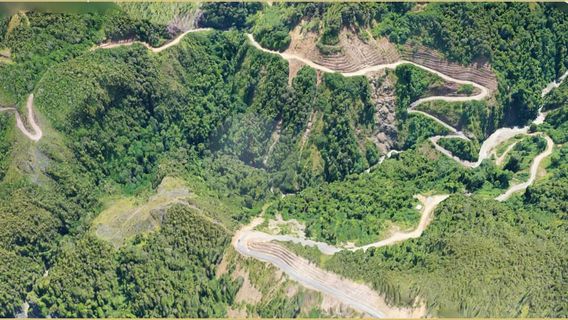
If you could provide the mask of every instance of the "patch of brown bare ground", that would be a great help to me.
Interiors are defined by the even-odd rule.
[[[256,304],[261,301],[262,297],[262,293],[256,288],[252,284],[249,277],[249,273],[243,269],[238,268],[233,275],[234,278],[243,277],[243,282],[235,298],[235,302],[239,303],[243,302],[251,304]]]
[[[293,61],[289,61],[289,74],[288,85],[291,86],[292,84],[293,79],[295,78],[299,71],[304,65],[305,64],[301,62],[296,60],[291,60]]]
[[[361,315],[348,306],[342,303],[333,297],[305,288],[293,281],[289,280],[287,276],[280,270],[267,263],[262,262],[240,256],[233,249],[228,249],[218,266],[216,272],[216,278],[228,273],[233,280],[242,277],[243,283],[236,295],[234,304],[228,308],[227,313],[228,317],[235,318],[257,317],[256,313],[250,314],[246,311],[255,310],[254,306],[269,303],[275,297],[282,293],[289,299],[300,297],[300,306],[301,314],[307,314],[315,308],[321,310],[326,316],[341,317],[352,317]],[[271,275],[258,284],[259,279],[256,279],[256,285],[251,278],[251,273],[267,272]]]
[[[338,48],[340,49],[337,53],[323,54],[316,45],[320,34],[303,30],[303,23],[290,31],[291,41],[289,48],[285,52],[303,57],[330,69],[340,72],[352,72],[376,65],[393,63],[400,60],[407,60],[441,72],[457,79],[470,81],[481,84],[494,92],[497,88],[497,78],[490,65],[487,61],[478,61],[468,66],[448,61],[440,52],[424,46],[407,44],[403,46],[400,52],[388,39],[383,37],[375,39],[369,35],[368,40],[362,41],[357,33],[345,27],[340,33]],[[290,67],[292,79],[301,65],[299,62]]]
[[[398,61],[400,57],[395,46],[389,42],[386,38],[374,39],[370,38],[367,43],[362,41],[357,34],[347,28],[342,29],[339,38],[340,40],[338,46],[342,49],[337,53],[326,55],[322,54],[316,45],[319,37],[317,33],[302,30],[302,24],[291,31],[291,43],[289,47],[285,52],[296,54],[311,60],[318,64],[340,72],[353,72],[374,65],[392,63]]]
[[[485,61],[479,61],[469,66],[465,66],[451,62],[444,58],[442,54],[434,50],[424,46],[418,45],[410,45],[408,44],[403,46],[401,54],[402,58],[435,70],[459,80],[464,80],[474,82],[483,85],[491,91],[495,91],[497,88],[497,79],[489,63]]]

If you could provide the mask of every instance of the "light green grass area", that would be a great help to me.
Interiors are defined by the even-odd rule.
[[[504,142],[498,146],[495,150],[497,157],[501,156],[506,151],[509,146],[522,140],[526,138],[526,135],[518,135]]]
[[[430,101],[421,104],[416,107],[416,109],[432,115],[440,119],[455,128],[472,134],[479,139],[482,139],[485,135],[485,127],[487,124],[487,115],[488,110],[484,102],[477,101],[459,102]]]
[[[4,48],[6,49],[0,49],[0,65],[3,64],[10,64],[14,63],[11,58],[11,50],[8,48]]]
[[[92,222],[92,227],[96,235],[102,239],[111,242],[115,247],[119,247],[128,239],[138,234],[155,230],[159,228],[161,220],[169,207],[174,204],[179,203],[189,204],[188,200],[192,197],[190,191],[182,180],[175,178],[165,177],[155,193],[146,200],[135,196],[106,201],[105,208]]]
[[[546,140],[541,136],[530,136],[532,137],[527,137],[518,142],[506,156],[502,164],[503,168],[512,171],[513,173],[510,183],[515,184],[528,180],[530,167],[535,157],[542,152],[543,152],[546,147]]]
[[[138,3],[132,2],[124,2],[118,4],[124,12],[134,19],[141,19],[149,21],[156,24],[166,25],[178,17],[189,16],[194,15],[198,5],[197,3],[171,2],[142,2]]]

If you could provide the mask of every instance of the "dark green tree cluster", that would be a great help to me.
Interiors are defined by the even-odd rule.
[[[437,76],[410,64],[404,64],[399,66],[394,70],[397,77],[396,89],[397,101],[397,107],[399,110],[399,114],[405,114],[408,107],[410,107],[411,103],[422,97],[427,91],[429,87],[440,80]]]
[[[218,35],[210,39],[204,36],[196,35],[178,46],[166,56],[154,56],[141,46],[96,51],[50,70],[43,80],[37,95],[37,107],[47,115],[56,127],[70,136],[75,155],[100,184],[101,178],[108,177],[130,189],[148,182],[154,174],[156,165],[160,159],[181,149],[203,151],[209,136],[233,109],[236,102],[231,101],[230,88],[224,85],[231,69],[230,61],[222,55],[237,54],[237,48],[230,41],[222,42],[225,36]],[[172,63],[179,73],[159,73],[163,65]],[[68,92],[68,83],[74,83],[75,90]],[[183,86],[185,90],[177,90]]]
[[[568,40],[567,26],[568,22],[566,11],[553,4],[542,4],[535,6],[517,3],[468,3],[429,4],[424,10],[398,14],[396,26],[391,30],[384,28],[384,34],[389,36],[394,42],[401,43],[414,40],[443,51],[449,59],[466,64],[474,62],[489,61],[500,79],[499,102],[503,109],[501,119],[506,124],[521,124],[535,117],[540,104],[540,92],[546,83],[562,74],[568,67],[566,44]],[[398,28],[403,28],[406,36],[400,38]]]
[[[226,275],[219,279],[215,279],[215,270],[230,239],[227,230],[216,221],[210,220],[197,210],[179,205],[169,209],[159,233],[135,239],[131,247],[124,248],[119,254],[119,273],[122,289],[133,314],[138,317],[226,317],[226,305],[231,304],[238,289],[237,283],[233,281]]]
[[[364,156],[358,148],[355,131],[355,124],[360,123],[367,125],[372,123],[374,110],[370,100],[370,93],[367,80],[362,77],[346,78],[336,74],[326,74],[324,78],[325,90],[319,97],[320,108],[324,111],[324,124],[322,141],[318,141],[325,163],[324,172],[327,182],[342,179],[349,174],[362,172],[366,166],[366,162]]]
[[[9,49],[14,64],[0,64],[0,101],[20,105],[31,91],[36,95],[35,106],[47,136],[38,143],[16,144],[13,114],[0,113],[0,259],[11,262],[0,265],[0,316],[14,316],[25,299],[32,305],[32,315],[62,317],[224,317],[241,283],[214,273],[230,238],[230,228],[249,219],[273,193],[303,191],[281,200],[269,211],[306,222],[308,236],[333,243],[351,241],[366,243],[379,239],[394,224],[404,229],[413,227],[418,219],[414,194],[458,193],[441,204],[423,237],[390,247],[334,256],[325,266],[346,276],[371,283],[395,304],[410,304],[418,296],[425,299],[433,315],[500,316],[566,316],[562,270],[566,270],[567,150],[559,145],[547,168],[548,178],[502,204],[488,199],[488,194],[502,191],[544,146],[542,138],[532,138],[512,152],[504,170],[489,162],[469,171],[434,150],[426,138],[448,132],[430,118],[406,113],[405,109],[439,83],[439,78],[406,64],[396,69],[400,146],[408,150],[387,160],[368,175],[361,172],[378,161],[380,154],[367,137],[374,127],[373,106],[365,77],[346,78],[336,74],[326,74],[318,81],[315,70],[304,66],[289,84],[288,66],[281,58],[253,49],[238,31],[195,33],[158,55],[140,45],[89,52],[90,47],[107,39],[138,39],[157,46],[173,36],[163,26],[113,10],[105,13],[48,14],[31,11],[0,20],[0,47]],[[540,102],[540,88],[566,68],[566,13],[551,4],[431,4],[416,8],[411,4],[279,4],[271,7],[248,3],[226,4],[205,4],[202,25],[253,32],[264,46],[281,50],[289,44],[288,31],[304,17],[312,18],[304,27],[321,32],[320,47],[334,53],[343,26],[354,27],[364,39],[367,27],[399,44],[415,40],[443,51],[449,59],[464,63],[489,59],[501,80],[497,109],[484,103],[463,104],[455,108],[456,123],[481,139],[499,122],[519,124],[533,117]],[[191,205],[178,204],[166,211],[159,231],[141,235],[117,249],[91,235],[90,221],[101,209],[100,199],[113,195],[150,193],[166,175],[185,178],[192,191]],[[552,110],[541,127],[558,143],[566,142],[565,84],[545,98],[545,110]],[[279,298],[257,309],[260,316],[298,316],[301,297]],[[473,146],[440,142],[466,157],[473,154]]]
[[[215,269],[229,240],[227,230],[221,225],[193,209],[180,205],[169,208],[159,232],[149,235],[140,235],[134,242],[118,251],[110,245],[88,234],[76,241],[63,244],[53,266],[46,277],[38,281],[31,298],[32,305],[37,315],[63,317],[116,317],[120,316],[155,317],[225,317],[226,305],[232,303],[239,285],[225,276],[219,279],[215,278]]]
[[[267,168],[272,171],[276,171],[273,180],[275,185],[285,192],[290,192],[300,189],[304,186],[316,183],[312,180],[319,174],[301,165],[306,163],[303,159],[303,151],[301,145],[311,114],[317,107],[316,71],[308,67],[303,67],[299,71],[285,95],[284,108],[281,119],[282,123],[282,128],[278,144],[275,145],[272,155],[267,161]]]
[[[436,316],[530,316],[535,317],[566,316],[567,309],[562,297],[565,295],[566,287],[561,270],[566,268],[566,250],[562,249],[567,245],[566,230],[566,171],[557,170],[553,178],[544,183],[529,187],[525,195],[504,203],[461,195],[451,196],[436,209],[434,220],[425,233],[418,239],[406,241],[398,245],[358,252],[342,252],[334,256],[326,265],[330,269],[349,277],[366,281],[385,294],[390,302],[399,305],[410,305],[419,297],[426,300],[430,312]],[[565,165],[565,160],[556,159],[561,162]]]
[[[243,199],[237,203],[239,209],[232,218],[243,222],[247,220],[246,210],[244,208],[252,209],[257,204],[269,198],[270,188],[270,177],[264,170],[251,167],[232,157],[227,155],[221,155],[213,158],[208,158],[204,159],[200,176],[206,181],[210,189],[227,201],[233,201],[237,199]]]
[[[338,243],[352,241],[359,243],[367,243],[372,242],[383,236],[393,223],[402,227],[411,228],[419,220],[419,211],[415,209],[417,201],[412,197],[417,194],[433,193],[475,192],[483,188],[501,190],[508,187],[512,172],[501,169],[489,161],[483,162],[481,166],[473,170],[465,169],[453,160],[438,154],[426,141],[401,154],[386,160],[369,174],[352,175],[343,180],[330,183],[322,183],[314,187],[309,187],[292,197],[284,198],[268,211],[272,214],[279,212],[286,219],[296,218],[306,223],[306,232],[310,237],[332,243]]]
[[[42,267],[39,263],[32,258],[19,255],[13,252],[4,249],[0,247],[0,259],[5,262],[0,265],[0,316],[5,317],[11,317],[20,312],[22,303],[26,293],[32,289],[33,283],[41,277]]]
[[[254,21],[252,28],[252,32],[256,40],[264,47],[274,50],[282,51],[288,47],[291,41],[289,33],[292,28],[297,25],[300,19],[303,15],[303,8],[305,4],[295,3],[275,3],[271,6],[267,6],[259,13],[253,17]]]
[[[69,165],[55,163],[51,163],[46,174],[52,174],[57,178],[52,179],[41,176],[33,179],[39,179],[35,183],[20,179],[14,182],[8,181],[0,181],[0,187],[3,191],[0,197],[0,250],[10,263],[5,263],[0,271],[1,283],[9,289],[1,290],[5,295],[0,295],[0,315],[7,317],[13,316],[20,311],[20,306],[25,299],[27,294],[57,254],[58,243],[64,235],[74,234],[81,229],[86,217],[97,208],[97,203],[87,180],[81,180],[77,178],[78,171]],[[42,185],[36,185],[40,180]],[[29,175],[34,177],[34,172]],[[55,175],[59,171],[61,175]]]
[[[551,91],[545,98],[543,109],[544,111],[551,110],[555,110],[568,105],[568,82],[564,81],[558,88]]]
[[[203,15],[199,23],[205,27],[210,27],[220,29],[225,29],[234,28],[241,29],[247,27],[247,18],[255,13],[263,7],[263,3],[245,2],[229,2],[225,3],[221,2],[204,3],[201,9],[203,10]]]
[[[223,123],[223,127],[227,129],[220,138],[219,144],[228,152],[234,155],[247,164],[257,167],[263,166],[263,159],[268,151],[271,135],[277,126],[277,122],[281,121],[284,108],[288,107],[285,103],[285,95],[287,91],[288,72],[286,63],[273,55],[254,50],[249,48],[248,53],[235,78],[234,96],[238,96],[241,100],[238,110]]]
[[[404,226],[411,226],[419,220],[419,212],[415,209],[416,201],[412,197],[422,190],[454,188],[453,184],[459,174],[458,166],[450,160],[441,158],[433,162],[416,153],[405,153],[397,160],[387,160],[371,173],[359,176],[354,175],[345,180],[308,188],[295,196],[282,199],[273,209],[281,213],[285,219],[296,218],[306,222],[306,233],[310,237],[332,243],[352,241],[363,243],[371,242],[383,235],[392,222]]]
[[[364,29],[372,26],[373,22],[389,12],[405,12],[412,7],[408,4],[364,3],[275,3],[270,6],[266,6],[257,14],[249,18],[252,24],[251,28],[256,39],[265,47],[276,50],[283,50],[287,48],[290,42],[289,31],[304,19],[309,20],[305,26],[308,31],[320,32],[321,36],[317,43],[318,49],[324,53],[336,53],[342,49],[337,46],[339,39],[339,33],[345,27],[349,27],[359,31],[359,36],[368,37]]]
[[[45,71],[52,65],[77,57],[91,48],[96,44],[108,39],[124,40],[129,39],[136,39],[148,42],[153,45],[161,44],[166,39],[172,36],[166,32],[166,26],[156,25],[144,20],[136,20],[115,9],[110,9],[104,12],[62,13],[45,13],[33,11],[19,13],[11,17],[0,18],[4,26],[0,35],[0,48],[9,48],[14,64],[0,64],[0,75],[6,79],[10,79],[10,83],[2,81],[1,87],[3,94],[11,96],[14,100],[21,101],[31,92]]]
[[[517,143],[513,148],[507,155],[506,161],[504,165],[504,169],[517,173],[521,170],[525,170],[529,168],[535,156],[545,150],[547,144],[545,139],[540,136],[536,135],[524,139]]]
[[[0,182],[4,177],[9,164],[10,156],[10,152],[12,143],[10,137],[12,131],[11,129],[13,126],[13,122],[10,118],[10,114],[2,114],[0,117]]]
[[[52,268],[50,268],[48,276],[40,280],[33,291],[37,298],[33,300],[35,312],[39,315],[57,317],[97,317],[116,316],[120,313],[113,314],[113,310],[119,310],[125,301],[119,293],[119,286],[116,275],[117,262],[115,260],[112,246],[93,236],[86,236],[74,243],[65,243],[59,253]]]
[[[443,138],[438,141],[438,144],[444,148],[449,151],[454,155],[463,160],[474,162],[478,160],[479,154],[479,144],[473,141],[467,141],[462,139],[456,138]]]
[[[416,107],[417,110],[423,111],[447,123],[457,129],[478,140],[482,140],[493,132],[498,126],[496,113],[498,108],[493,103],[483,101],[450,102],[440,101],[430,101],[421,104]]]
[[[562,144],[568,142],[568,83],[564,82],[558,89],[554,90],[546,97],[543,109],[549,111],[543,125],[539,126],[538,130],[545,131],[554,141],[556,143]]]
[[[415,3],[367,3],[363,4],[306,4],[290,6],[295,9],[264,9],[268,12],[280,10],[287,12],[279,22],[277,18],[258,18],[259,25],[284,26],[289,29],[302,18],[307,19],[316,26],[309,28],[320,33],[319,49],[330,55],[338,50],[339,33],[345,26],[356,30],[364,40],[367,36],[365,30],[370,27],[374,36],[386,36],[395,44],[420,43],[439,50],[449,59],[464,64],[479,62],[489,62],[497,74],[500,84],[498,103],[501,111],[497,114],[497,119],[501,124],[514,125],[522,124],[534,118],[540,105],[540,91],[545,84],[564,73],[568,68],[568,53],[567,12],[558,4],[546,4],[530,5],[518,3],[433,3],[413,10]],[[274,28],[274,34],[282,34],[281,28]],[[279,42],[270,40],[266,44]],[[280,49],[284,44],[274,47]]]
[[[157,47],[163,44],[174,36],[166,27],[167,26],[153,23],[148,20],[140,20],[127,15],[120,11],[116,11],[113,15],[109,15],[106,19],[104,29],[107,39],[114,40],[122,40],[129,39],[142,41],[147,43],[152,46]]]
[[[449,133],[448,129],[442,126],[442,125],[431,119],[419,114],[410,114],[405,121],[400,124],[400,129],[398,137],[398,144],[402,146],[403,150],[409,148],[436,135],[445,135]]]

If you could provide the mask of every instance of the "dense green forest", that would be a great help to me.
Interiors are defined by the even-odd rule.
[[[545,131],[556,143],[563,144],[568,142],[568,83],[564,82],[559,88],[555,90],[546,97],[543,107],[544,110],[550,110],[543,125],[539,126],[539,130]]]
[[[177,206],[169,209],[160,231],[149,236],[136,238],[131,245],[118,252],[114,251],[110,245],[88,234],[74,243],[65,243],[58,249],[59,253],[48,275],[39,281],[34,290],[32,299],[37,303],[38,315],[49,315],[63,317],[106,317],[110,316],[165,317],[179,316],[194,317],[221,317],[225,315],[225,305],[231,302],[238,288],[238,284],[227,278],[214,279],[214,270],[228,241],[227,230],[209,220],[200,213],[181,206]]]
[[[473,139],[478,141],[482,141],[486,137],[490,135],[497,126],[495,117],[496,107],[484,101],[470,101],[458,103],[450,103],[442,101],[431,101],[419,105],[416,109],[427,113],[433,115],[465,133]]]
[[[438,144],[449,151],[454,155],[463,160],[466,160],[472,162],[476,162],[479,156],[479,145],[472,141],[467,141],[463,139],[459,138],[443,138],[438,141]]]
[[[374,36],[385,36],[398,45],[419,43],[440,50],[450,60],[465,64],[476,62],[489,61],[496,72],[499,80],[499,90],[498,103],[500,107],[496,117],[506,124],[518,124],[534,118],[541,101],[538,93],[549,80],[562,74],[568,69],[568,40],[566,12],[562,4],[478,3],[434,3],[424,6],[412,3],[282,3],[266,7],[262,11],[246,10],[240,5],[235,4],[233,10],[227,7],[214,6],[206,9],[212,15],[233,15],[249,23],[238,25],[244,28],[249,27],[259,38],[260,43],[274,49],[285,49],[290,41],[284,35],[303,19],[309,19],[307,29],[319,32],[318,47],[324,52],[333,52],[341,49],[337,47],[339,33],[343,27],[355,28],[364,39],[364,30],[369,29]]]
[[[493,188],[502,189],[507,187],[512,175],[511,171],[499,168],[494,163],[484,162],[477,170],[467,170],[461,167],[453,160],[440,155],[425,141],[415,148],[387,160],[369,174],[350,176],[344,180],[307,188],[295,196],[283,198],[271,210],[272,214],[279,212],[286,218],[298,218],[306,223],[306,232],[308,236],[332,243],[344,243],[350,241],[361,243],[373,242],[384,236],[390,224],[394,223],[403,228],[415,225],[419,218],[416,208],[417,200],[413,199],[414,195],[424,193],[433,194],[463,192],[475,192],[483,188]]]
[[[356,253],[343,252],[335,256],[328,262],[327,267],[346,276],[368,281],[385,294],[395,303],[412,303],[417,295],[426,299],[429,306],[438,316],[455,316],[459,315],[476,316],[565,316],[567,311],[565,302],[561,299],[567,289],[561,270],[566,268],[566,252],[562,248],[566,246],[566,205],[567,201],[566,148],[562,147],[551,159],[551,177],[545,181],[529,188],[525,194],[505,203],[460,195],[453,196],[442,203],[435,213],[435,219],[421,238],[405,242],[400,245]],[[484,204],[478,205],[481,200]]]
[[[0,18],[0,108],[15,106],[22,113],[27,95],[35,93],[34,109],[45,136],[37,143],[28,141],[15,126],[14,112],[0,112],[0,260],[10,262],[0,265],[0,317],[11,317],[21,312],[24,301],[30,304],[30,317],[226,317],[244,278],[215,274],[234,232],[272,202],[267,215],[282,214],[285,219],[296,218],[306,224],[306,236],[335,244],[350,242],[364,244],[386,237],[393,228],[410,229],[419,221],[414,194],[453,194],[435,211],[435,218],[422,237],[390,247],[360,252],[343,252],[326,260],[323,266],[347,277],[370,283],[394,304],[409,305],[417,296],[425,300],[432,316],[568,316],[564,296],[568,289],[562,271],[566,269],[568,181],[568,121],[567,82],[542,99],[539,90],[568,69],[568,20],[565,5],[530,3],[353,3],[222,3],[190,4],[123,4],[71,13],[24,10]],[[470,171],[437,152],[427,138],[448,133],[447,129],[421,114],[406,113],[409,105],[442,84],[441,78],[408,64],[388,73],[395,81],[397,138],[393,146],[404,151],[377,165],[382,154],[370,138],[375,130],[375,103],[367,77],[346,77],[332,73],[320,74],[304,65],[291,80],[288,62],[276,56],[256,50],[246,40],[245,32],[251,32],[263,47],[284,51],[291,42],[289,32],[303,21],[303,27],[318,34],[317,50],[330,54],[340,52],[339,33],[346,26],[362,38],[384,36],[399,47],[420,44],[439,50],[447,59],[464,64],[488,60],[498,77],[499,87],[494,98],[481,102],[448,103],[432,102],[418,108],[474,136],[471,142],[443,138],[439,143],[463,159],[476,160],[480,142],[501,125],[525,125],[543,103],[548,115],[545,122],[530,129],[548,134],[557,145],[537,183],[503,204],[490,198],[513,183],[524,180],[531,159],[545,148],[544,138],[539,134],[519,141],[501,166],[489,161]],[[188,188],[189,197],[151,212],[160,225],[151,232],[142,230],[118,248],[96,236],[91,221],[115,199],[130,197],[150,202],[165,177],[178,177]],[[289,299],[283,291],[251,308],[260,317],[322,315],[318,309],[299,312],[303,291]],[[156,48],[195,24],[216,29],[188,34],[177,44],[156,55],[141,44],[94,51],[96,45],[110,41],[141,40]],[[471,93],[472,88],[460,87],[458,93]]]
[[[10,156],[10,152],[12,141],[10,135],[12,131],[11,126],[13,129],[13,122],[8,115],[4,114],[0,116],[0,181],[4,178],[7,169],[9,165]]]
[[[29,93],[48,68],[53,65],[78,56],[96,44],[108,39],[123,39],[133,38],[148,42],[153,45],[158,45],[171,36],[165,28],[145,20],[132,19],[119,11],[110,9],[105,14],[94,12],[89,12],[78,14],[70,14],[60,13],[44,14],[37,12],[20,13],[8,18],[4,18],[4,23],[6,28],[0,38],[0,47],[10,48],[11,58],[16,63],[4,65],[0,69],[0,73],[4,79],[10,79],[10,82],[2,81],[2,93],[13,99],[18,100]]]

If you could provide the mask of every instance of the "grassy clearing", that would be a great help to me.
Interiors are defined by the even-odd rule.
[[[506,141],[498,146],[495,150],[495,152],[498,157],[502,156],[509,146],[522,140],[526,138],[526,135],[518,135]]]
[[[155,193],[146,200],[139,197],[130,197],[111,200],[106,201],[105,209],[95,218],[92,224],[94,232],[99,238],[111,242],[115,247],[119,247],[128,239],[138,234],[153,231],[159,228],[163,216],[170,205],[177,203],[183,203],[190,204],[187,202],[191,197],[190,191],[182,180],[174,178],[165,177]]]
[[[546,147],[546,140],[541,136],[532,136],[523,139],[518,142],[506,156],[503,162],[503,168],[512,172],[512,177],[510,183],[514,184],[525,181],[529,178],[529,173],[530,167],[535,157],[542,152],[543,152]]]
[[[472,134],[479,139],[485,138],[489,120],[489,109],[484,102],[480,101],[454,102],[435,101],[431,101],[417,105],[416,109],[425,112],[434,116],[449,124],[451,126],[458,129]]]
[[[147,20],[155,24],[166,25],[176,18],[182,16],[190,16],[194,14],[198,6],[196,3],[171,2],[173,3],[144,2],[140,3],[124,2],[118,4],[125,13],[134,19],[140,19]]]

